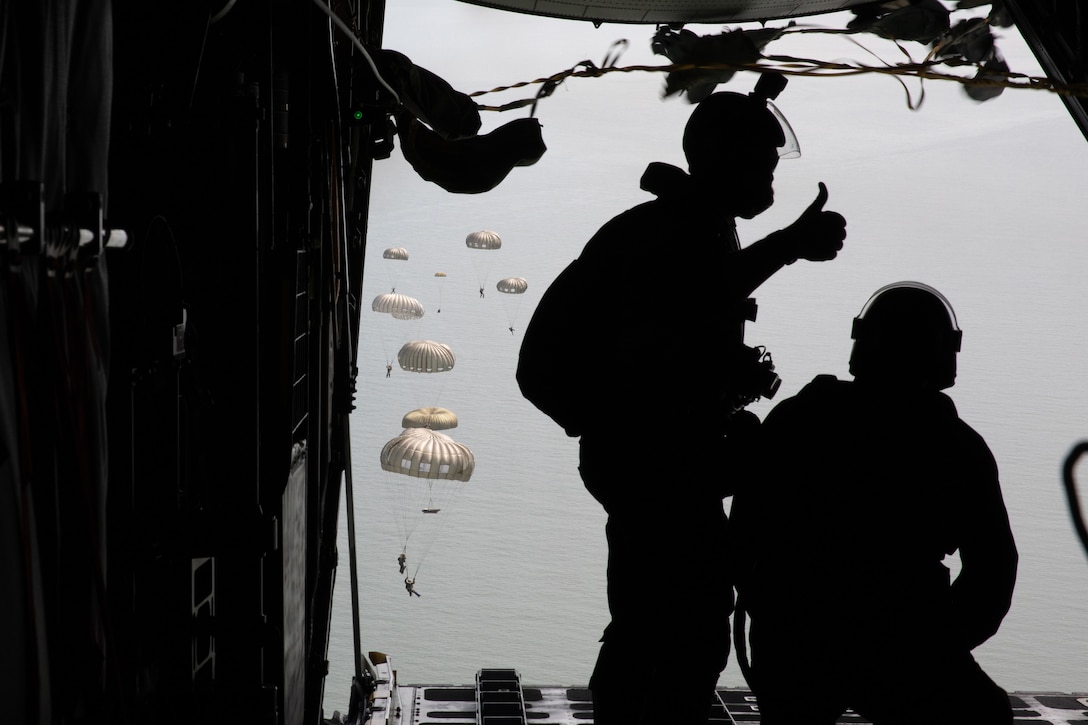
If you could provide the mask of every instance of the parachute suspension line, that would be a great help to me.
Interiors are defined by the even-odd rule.
[[[406,553],[410,541],[418,525],[418,519],[414,518],[411,513],[412,509],[402,505],[400,513],[401,521],[401,531],[403,542],[403,547]],[[410,507],[415,504],[409,504]]]
[[[407,484],[394,484],[400,486],[398,509],[398,521],[403,548],[403,552],[407,555],[409,545],[423,520],[419,512],[423,504],[419,496],[413,493],[413,485],[417,481],[408,481]],[[413,551],[412,560],[419,561],[418,552]],[[391,475],[399,477],[396,473]]]
[[[433,373],[420,373],[412,371],[406,371],[402,370],[403,374],[414,376],[420,379],[413,381],[412,389],[418,399],[425,401],[427,406],[437,407],[441,405],[444,392],[449,380],[449,371]]]
[[[411,494],[412,484],[420,479],[414,479],[401,494],[399,517],[404,552],[408,555],[408,545],[418,531],[419,548],[411,554],[410,560],[415,563],[417,572],[441,534],[450,515],[449,510],[464,484],[455,484],[446,480],[447,487],[437,494],[429,483],[427,492]]]
[[[422,548],[416,557],[416,568],[417,572],[436,542],[440,539],[440,535],[450,515],[448,510],[452,505],[463,487],[464,483],[457,485],[453,485],[444,497],[439,497],[437,507],[434,503],[433,491],[428,489],[427,500],[427,507],[432,513],[423,513],[422,508],[417,508],[416,515],[422,517],[417,522],[434,519],[434,522],[430,524]]]
[[[435,272],[434,279],[437,279],[438,295],[438,301],[436,311],[436,313],[441,313],[442,307],[443,291],[445,279],[447,276],[446,272]]]
[[[428,377],[434,377],[434,375],[438,375],[440,379],[439,379],[434,399],[431,404],[437,407],[440,403],[447,383],[448,375],[446,374],[438,373],[436,374],[432,374]]]
[[[449,376],[448,372],[436,373],[421,373],[401,370],[403,374],[413,376],[412,387],[412,394],[420,401],[431,407],[437,407],[441,405],[442,398]]]
[[[425,520],[420,511],[425,505],[429,505],[430,496],[421,496],[414,492],[414,485],[419,479],[413,479],[405,483],[394,483],[399,487],[397,520],[404,553],[408,554],[408,546],[418,530],[420,535],[415,539],[423,538],[424,543],[421,551],[425,553],[427,546],[427,540],[432,532],[427,530],[419,531],[420,527]],[[400,479],[399,474],[390,474],[393,478]]]

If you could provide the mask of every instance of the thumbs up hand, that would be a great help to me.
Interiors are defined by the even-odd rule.
[[[820,181],[817,197],[795,222],[783,231],[790,240],[792,259],[802,258],[812,261],[823,261],[834,259],[842,248],[846,233],[846,221],[841,214],[823,209],[828,197],[828,192],[824,183]]]

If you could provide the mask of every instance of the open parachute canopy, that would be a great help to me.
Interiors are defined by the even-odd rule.
[[[405,414],[402,419],[402,428],[428,428],[432,430],[446,430],[458,427],[458,419],[455,413],[445,408],[431,406],[416,409]]]
[[[445,344],[428,340],[419,340],[405,343],[398,353],[398,363],[403,370],[411,372],[433,373],[450,371],[455,365],[455,357],[451,348]]]
[[[500,237],[496,232],[487,230],[476,231],[466,236],[466,246],[473,249],[496,250],[500,248],[502,243]]]
[[[410,578],[414,580],[449,516],[453,503],[472,476],[475,466],[474,454],[468,447],[431,428],[409,427],[383,446],[380,453],[380,464],[393,488],[397,503],[395,517],[403,546],[397,563],[403,577],[410,562],[415,569]]]
[[[422,318],[425,312],[423,305],[417,299],[398,293],[387,293],[376,296],[372,303],[372,311],[391,314],[395,319],[410,320]]]
[[[511,277],[500,280],[496,285],[497,291],[508,294],[523,294],[527,289],[527,282],[524,278],[518,277]]]
[[[473,473],[475,461],[472,451],[466,446],[456,442],[447,435],[427,428],[407,428],[399,435],[386,443],[381,452],[381,467],[385,470],[417,478],[468,481]]]
[[[407,260],[409,257],[407,250],[402,247],[393,247],[384,250],[382,258],[396,260]]]

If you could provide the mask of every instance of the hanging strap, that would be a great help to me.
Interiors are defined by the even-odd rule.
[[[1080,541],[1086,552],[1088,552],[1088,531],[1080,507],[1076,485],[1073,474],[1075,466],[1079,458],[1088,452],[1088,441],[1082,441],[1075,446],[1068,455],[1063,466],[1063,480],[1068,503],[1076,532]]]
[[[738,595],[734,610],[733,629],[734,646],[739,667],[744,678],[749,688],[753,693],[758,695],[757,682],[754,672],[751,666],[748,650],[748,642],[746,630],[747,612],[744,606],[745,602],[743,597]]]

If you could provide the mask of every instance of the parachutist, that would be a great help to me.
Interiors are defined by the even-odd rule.
[[[480,287],[479,292],[480,299],[485,297],[485,292],[484,287]]]
[[[398,557],[399,573],[404,574],[406,570],[406,552],[401,552]]]
[[[386,376],[387,378],[391,377],[392,365],[387,363],[386,370]]]
[[[732,493],[742,474],[738,435],[727,439],[720,401],[750,387],[732,370],[698,364],[680,375],[658,375],[655,371],[672,368],[674,353],[714,329],[723,348],[742,349],[748,299],[771,276],[799,259],[818,261],[834,259],[844,244],[846,219],[824,208],[829,193],[822,182],[812,203],[791,226],[742,248],[735,219],[752,219],[772,206],[778,160],[800,154],[794,133],[770,101],[786,82],[783,77],[764,73],[752,94],[714,93],[698,104],[688,120],[682,142],[688,170],[658,162],[649,164],[640,187],[657,196],[609,220],[547,289],[522,337],[517,377],[522,394],[579,440],[579,471],[586,488],[607,512],[607,599],[611,616],[589,684],[596,725],[625,725],[644,721],[644,682],[668,677],[673,683],[671,725],[704,725],[716,682],[728,658],[733,589],[724,545],[728,522],[721,500]],[[630,449],[630,430],[602,411],[628,410],[635,393],[643,419],[686,432],[685,448],[701,454],[678,456],[667,446],[643,446],[636,472],[616,466],[616,451]],[[603,305],[600,279],[614,280],[607,288],[607,307],[618,312],[610,320],[607,341],[638,341],[642,353],[618,376],[614,369],[590,370],[567,364],[576,352],[601,346],[602,333],[583,312]],[[683,316],[661,305],[646,279],[678,279],[715,269],[716,283],[688,290]],[[670,566],[679,580],[701,582],[697,601],[647,592],[647,575]],[[692,254],[659,253],[662,239],[684,239]],[[668,662],[646,662],[646,646],[669,652]],[[715,476],[706,476],[707,461],[714,461]],[[674,562],[674,550],[687,552]]]
[[[414,588],[414,578],[405,578],[404,584],[410,598],[413,595],[419,597],[421,596]]]
[[[1014,723],[1009,695],[982,670],[970,652],[995,634],[1012,604],[1019,557],[1003,497],[995,457],[981,435],[962,419],[946,390],[954,385],[962,334],[948,299],[930,286],[907,280],[878,289],[854,320],[849,368],[853,381],[822,374],[770,411],[747,445],[752,473],[735,493],[732,510],[735,589],[750,618],[749,641],[761,723],[836,722],[848,706],[872,722]],[[899,696],[920,671],[931,685],[924,703]],[[952,581],[944,557],[957,551],[961,566]],[[835,627],[810,627],[807,623],[835,621]]]
[[[496,285],[497,292],[502,293],[503,304],[507,314],[510,335],[515,335],[514,323],[517,318],[516,312],[520,305],[519,295],[523,295],[529,286],[526,279],[522,277],[510,277],[499,280]]]
[[[412,411],[404,416],[402,423],[405,427],[402,433],[385,444],[380,455],[381,468],[388,472],[420,481],[423,485],[410,487],[417,493],[403,498],[397,508],[400,530],[400,550],[406,555],[410,541],[416,554],[412,573],[418,574],[422,564],[420,552],[426,552],[434,542],[444,517],[439,518],[438,513],[451,506],[464,482],[470,479],[475,467],[475,457],[468,447],[457,442],[436,428],[449,429],[457,426],[457,416],[447,409],[433,407]],[[411,595],[410,579],[404,583]]]

